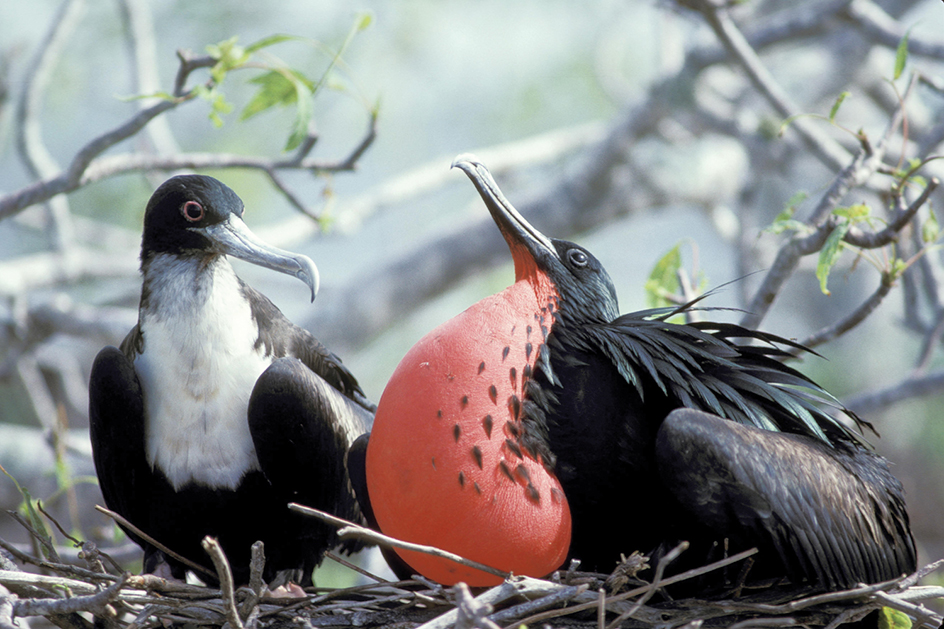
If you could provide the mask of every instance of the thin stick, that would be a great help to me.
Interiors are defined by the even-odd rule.
[[[326,552],[324,556],[339,564],[352,570],[362,575],[381,583],[388,584],[392,582],[372,573],[344,559],[332,552]]]
[[[756,554],[757,549],[751,549],[702,567],[693,569],[665,579],[660,582],[663,587],[713,571],[743,560],[752,555]],[[532,625],[545,620],[586,610],[594,609],[598,604],[597,599],[589,602],[580,604],[572,607],[540,613],[523,619],[517,625]],[[652,585],[645,585],[606,599],[606,604],[617,602],[648,592]]]
[[[217,539],[207,536],[202,540],[201,545],[211,558],[213,562],[219,577],[222,598],[224,603],[225,614],[231,629],[245,629],[242,620],[239,615],[235,601],[235,593],[232,573],[227,559]]]
[[[689,542],[683,541],[660,559],[657,565],[653,580],[648,587],[648,591],[639,598],[630,609],[621,614],[612,622],[608,625],[607,629],[614,629],[620,625],[624,620],[630,617],[638,611],[663,585],[663,575],[666,567],[677,558],[683,552],[689,548]]]
[[[95,509],[116,521],[119,524],[132,532],[148,543],[167,555],[185,565],[189,568],[202,573],[216,580],[218,576],[211,571],[179,554],[170,549],[142,531],[119,514],[99,505],[95,505]]]
[[[510,620],[564,603],[582,595],[589,588],[587,584],[572,586],[565,586],[545,596],[519,604],[492,614],[488,618],[497,623],[504,623]],[[512,629],[520,625],[516,622],[508,626]]]
[[[113,602],[119,597],[121,588],[125,585],[130,575],[125,572],[118,581],[101,591],[91,595],[59,599],[33,598],[14,601],[13,608],[15,616],[47,616],[53,614],[67,614],[82,611],[91,611],[99,614],[105,606]]]
[[[598,606],[597,615],[597,625],[598,629],[605,629],[606,607],[606,596],[604,587],[598,590],[598,597],[597,602]]]
[[[315,517],[331,525],[339,527],[338,536],[342,539],[354,538],[363,539],[383,546],[399,548],[431,555],[452,561],[461,565],[473,568],[506,579],[510,576],[507,572],[467,559],[453,553],[433,547],[407,542],[393,538],[321,511],[295,503],[289,503],[289,508],[300,513]]]

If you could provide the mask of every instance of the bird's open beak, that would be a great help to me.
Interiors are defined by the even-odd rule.
[[[311,259],[305,255],[297,254],[271,246],[260,240],[238,216],[230,215],[225,221],[198,230],[214,243],[220,252],[233,256],[253,264],[294,276],[306,283],[311,291],[311,299],[313,302],[318,292],[320,281],[319,272]]]
[[[560,258],[550,239],[535,228],[523,217],[505,197],[497,185],[487,168],[472,155],[464,154],[457,157],[451,167],[458,168],[465,172],[475,186],[486,205],[493,219],[513,250],[522,244],[537,261],[547,256]]]

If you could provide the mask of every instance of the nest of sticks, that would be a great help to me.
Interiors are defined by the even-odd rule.
[[[857,621],[878,610],[888,627],[938,628],[943,616],[932,608],[944,606],[944,587],[918,585],[926,576],[944,569],[944,558],[910,575],[888,582],[823,594],[771,587],[749,590],[733,584],[729,596],[672,600],[664,588],[750,561],[751,550],[671,577],[663,577],[666,567],[686,548],[684,543],[660,560],[649,583],[636,577],[648,560],[635,552],[609,575],[581,572],[577,563],[544,579],[507,575],[501,585],[473,593],[464,583],[448,588],[419,577],[394,583],[370,574],[335,555],[328,557],[361,573],[369,583],[347,588],[306,588],[304,598],[273,598],[263,582],[264,550],[261,543],[254,545],[250,585],[234,588],[227,558],[213,538],[206,538],[203,544],[213,561],[221,585],[217,588],[186,584],[148,575],[130,575],[91,542],[76,542],[82,566],[62,562],[47,537],[21,518],[45,558],[38,557],[0,539],[0,568],[0,629],[29,629],[40,617],[62,629],[131,629],[162,628],[175,624],[233,629],[336,627],[392,627],[432,629],[485,629],[557,626],[609,629],[617,627],[834,627]],[[360,538],[372,544],[403,547],[448,557],[474,567],[486,568],[437,549],[404,543],[322,513],[294,505],[296,509],[339,526],[341,539]]]

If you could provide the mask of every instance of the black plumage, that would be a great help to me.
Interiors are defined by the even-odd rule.
[[[139,320],[119,348],[103,348],[93,364],[90,381],[90,429],[95,464],[106,504],[154,539],[193,562],[213,569],[200,541],[207,535],[219,538],[239,584],[248,581],[250,546],[259,539],[265,543],[267,581],[281,575],[305,584],[326,550],[338,544],[334,529],[288,510],[287,503],[294,500],[355,521],[361,517],[345,470],[345,454],[353,439],[367,428],[374,408],[340,360],[305,330],[294,325],[266,297],[237,278],[227,259],[227,254],[298,277],[311,287],[313,300],[318,284],[317,270],[308,258],[276,249],[256,239],[242,221],[243,206],[237,194],[218,181],[205,176],[179,176],[157,188],[146,209],[141,255],[143,283]],[[144,570],[182,578],[187,567],[129,531],[129,536],[145,549]]]
[[[690,541],[689,561],[696,563],[756,546],[759,550],[749,579],[785,578],[794,584],[831,589],[894,578],[915,569],[916,557],[901,485],[890,472],[887,462],[868,446],[859,432],[868,426],[812,381],[782,362],[797,344],[772,335],[725,323],[674,324],[668,319],[696,306],[619,314],[615,289],[603,266],[587,251],[574,243],[548,239],[524,220],[504,197],[484,166],[469,157],[455,162],[473,181],[519,263],[536,264],[535,282],[550,281],[558,293],[552,321],[534,373],[525,387],[523,444],[552,464],[570,504],[573,526],[570,556],[582,560],[582,567],[609,573],[622,555],[638,549],[659,556],[681,540]],[[853,427],[832,416],[833,411],[843,412]]]

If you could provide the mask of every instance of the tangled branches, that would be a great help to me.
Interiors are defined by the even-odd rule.
[[[228,565],[216,542],[208,537],[204,544],[222,577],[220,589],[168,581],[155,576],[105,572],[98,551],[90,546],[84,556],[92,569],[44,561],[15,550],[17,560],[53,574],[24,573],[16,563],[4,559],[0,576],[0,629],[23,628],[20,619],[41,616],[63,629],[90,629],[92,616],[112,629],[160,627],[172,622],[233,629],[260,629],[290,625],[298,627],[421,625],[423,629],[490,629],[545,624],[611,629],[616,627],[699,626],[709,627],[780,626],[801,625],[835,627],[878,610],[886,614],[901,612],[912,618],[916,629],[941,626],[941,616],[922,605],[925,600],[944,600],[944,588],[915,585],[919,579],[944,567],[944,559],[914,574],[893,581],[830,593],[758,591],[733,598],[673,600],[662,596],[663,589],[743,561],[753,550],[671,577],[663,578],[664,569],[684,548],[684,544],[661,560],[652,583],[645,583],[631,576],[613,580],[606,575],[578,572],[575,565],[544,580],[510,576],[502,584],[473,595],[464,583],[447,589],[419,577],[393,583],[371,575],[372,583],[339,589],[309,588],[303,598],[273,598],[267,595],[261,577],[264,562],[262,545],[254,545],[251,584],[234,590]]]
[[[330,553],[328,557],[365,575],[372,583],[345,588],[309,588],[302,598],[276,598],[268,592],[262,579],[265,560],[262,542],[253,545],[249,585],[235,589],[227,559],[217,541],[208,537],[203,541],[221,585],[217,589],[171,581],[152,575],[131,576],[91,543],[80,543],[85,567],[36,558],[1,540],[0,546],[15,557],[16,562],[6,559],[0,550],[0,629],[13,629],[15,620],[41,615],[62,629],[90,629],[90,615],[112,629],[158,627],[171,623],[188,623],[232,629],[263,629],[288,624],[298,627],[421,625],[423,629],[491,629],[553,623],[597,628],[678,626],[707,627],[782,626],[800,625],[835,627],[879,610],[884,614],[903,613],[911,618],[915,629],[939,627],[943,617],[921,604],[930,600],[944,601],[944,588],[915,585],[924,577],[944,568],[944,559],[893,581],[826,594],[769,587],[747,591],[742,583],[726,583],[727,591],[708,600],[690,598],[674,600],[664,589],[750,561],[752,549],[679,574],[665,576],[666,569],[688,546],[684,542],[661,558],[649,583],[635,576],[648,565],[636,552],[608,575],[579,572],[579,561],[545,579],[507,575],[503,583],[474,595],[464,583],[448,589],[420,577],[392,583],[354,566]],[[358,538],[385,545],[445,556],[443,550],[404,543],[316,510],[292,504],[293,509],[340,527],[340,539]],[[31,566],[52,574],[25,573],[20,567]],[[34,540],[44,545],[44,538],[31,529]],[[450,555],[456,561],[477,567],[473,562]]]

